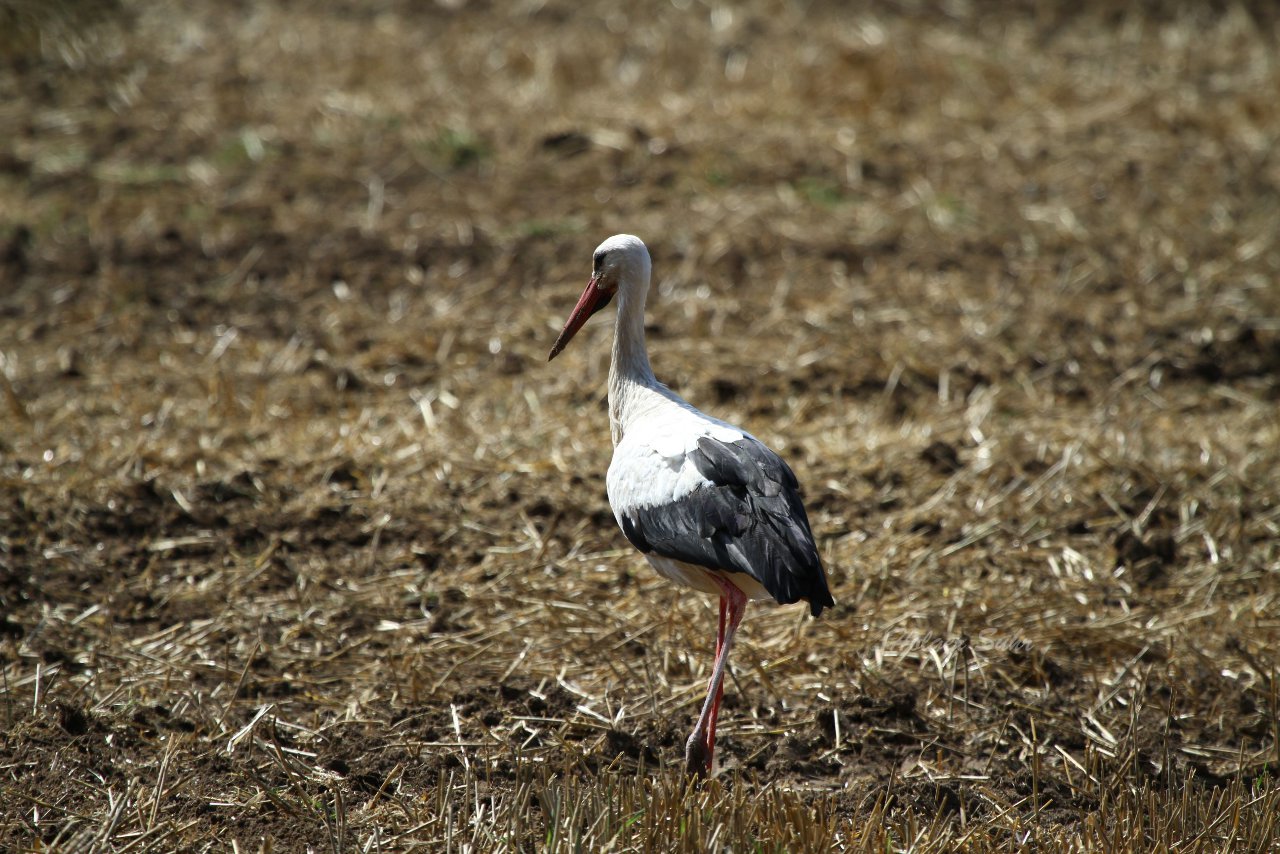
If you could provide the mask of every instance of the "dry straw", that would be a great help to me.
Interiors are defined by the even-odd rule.
[[[1065,9],[1056,4],[892,4],[863,9],[763,1],[740,4],[256,4],[250,11],[139,3],[86,69],[40,49],[0,68],[0,121],[11,130],[0,176],[0,848],[71,851],[1266,850],[1277,842],[1280,465],[1280,328],[1276,20],[1265,8]],[[714,610],[654,577],[624,543],[606,507],[605,323],[548,369],[541,358],[589,270],[590,247],[622,229],[643,235],[656,256],[650,336],[656,371],[698,405],[748,427],[786,454],[799,473],[840,607],[814,622],[795,609],[758,609],[747,624],[727,688],[720,777],[694,789],[672,771],[708,675]]]

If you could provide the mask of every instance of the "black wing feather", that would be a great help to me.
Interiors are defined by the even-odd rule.
[[[631,509],[620,514],[624,533],[637,550],[727,572],[744,572],[759,581],[778,603],[788,604],[807,599],[815,616],[833,603],[794,474],[781,458],[749,436],[734,442],[722,442],[703,436],[689,456],[699,473],[711,483],[670,504]]]

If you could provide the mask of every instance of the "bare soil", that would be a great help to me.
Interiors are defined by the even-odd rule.
[[[1280,100],[1280,25],[1270,4],[879,3],[293,2],[237,4],[103,3],[15,28],[0,76],[0,849],[24,851],[585,850],[1273,850],[1280,841],[1280,417]],[[655,256],[649,335],[656,372],[694,403],[763,437],[797,469],[838,605],[816,621],[799,608],[751,608],[728,682],[715,781],[692,788],[675,772],[710,669],[715,604],[657,579],[616,529],[604,495],[608,322],[595,320],[550,367],[545,354],[585,280],[596,243],[620,230],[641,235]]]

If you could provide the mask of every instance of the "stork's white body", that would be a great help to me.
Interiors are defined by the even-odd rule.
[[[690,455],[701,437],[731,444],[749,436],[745,431],[702,413],[650,376],[617,377],[618,389],[611,381],[611,400],[626,401],[627,406],[610,407],[615,450],[606,477],[608,499],[620,527],[624,527],[624,514],[644,508],[676,504],[713,484],[699,472]],[[715,570],[652,553],[644,556],[659,574],[680,584],[717,597],[723,589],[708,576]],[[722,574],[751,600],[767,600],[772,597],[759,581],[743,573]]]

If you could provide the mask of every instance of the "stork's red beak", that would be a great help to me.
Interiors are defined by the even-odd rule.
[[[611,301],[614,291],[601,288],[598,277],[592,276],[550,352],[548,358],[549,362],[562,351],[577,332],[593,314],[603,308]]]

